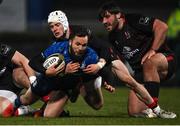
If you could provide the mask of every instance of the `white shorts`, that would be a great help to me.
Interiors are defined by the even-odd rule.
[[[14,103],[14,101],[17,97],[17,95],[13,92],[6,90],[0,90],[0,97],[2,97],[6,98],[13,103]]]

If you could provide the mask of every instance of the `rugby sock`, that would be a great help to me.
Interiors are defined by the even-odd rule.
[[[48,102],[50,98],[49,95],[47,95],[42,97],[41,96],[42,101],[46,103]]]
[[[151,96],[155,101],[156,102],[158,102],[159,92],[160,87],[160,83],[152,81],[147,81],[149,82],[144,82],[144,86],[147,90]]]
[[[160,111],[160,109],[159,105],[158,105],[156,100],[154,100],[154,102],[150,104],[146,104],[155,114],[159,115]]]

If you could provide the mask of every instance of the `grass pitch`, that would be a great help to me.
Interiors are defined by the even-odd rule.
[[[26,117],[18,117],[4,118],[0,117],[0,124],[3,125],[180,125],[180,93],[180,88],[161,88],[160,93],[160,101],[161,108],[162,108],[176,112],[178,116],[176,119],[163,119],[157,118],[151,119],[141,118],[137,118],[129,117],[127,113],[127,102],[128,88],[123,88],[119,87],[121,88],[117,88],[115,93],[110,93],[104,90],[103,89],[104,99],[104,105],[102,109],[97,111],[92,109],[85,103],[81,97],[79,97],[78,101],[75,103],[69,103],[66,107],[66,109],[70,111],[70,113],[71,117],[55,118],[44,118],[38,117],[40,118]],[[43,103],[39,102],[33,105],[34,106],[39,106]]]

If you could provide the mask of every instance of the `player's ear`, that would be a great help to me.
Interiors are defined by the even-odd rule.
[[[121,15],[120,13],[117,13],[116,16],[117,19],[120,19]]]

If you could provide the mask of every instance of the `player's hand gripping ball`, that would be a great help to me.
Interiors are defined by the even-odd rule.
[[[47,57],[43,64],[43,66],[46,70],[47,69],[52,66],[56,64],[55,68],[59,70],[62,69],[65,65],[64,56],[58,53],[54,53],[56,54],[53,54]]]

